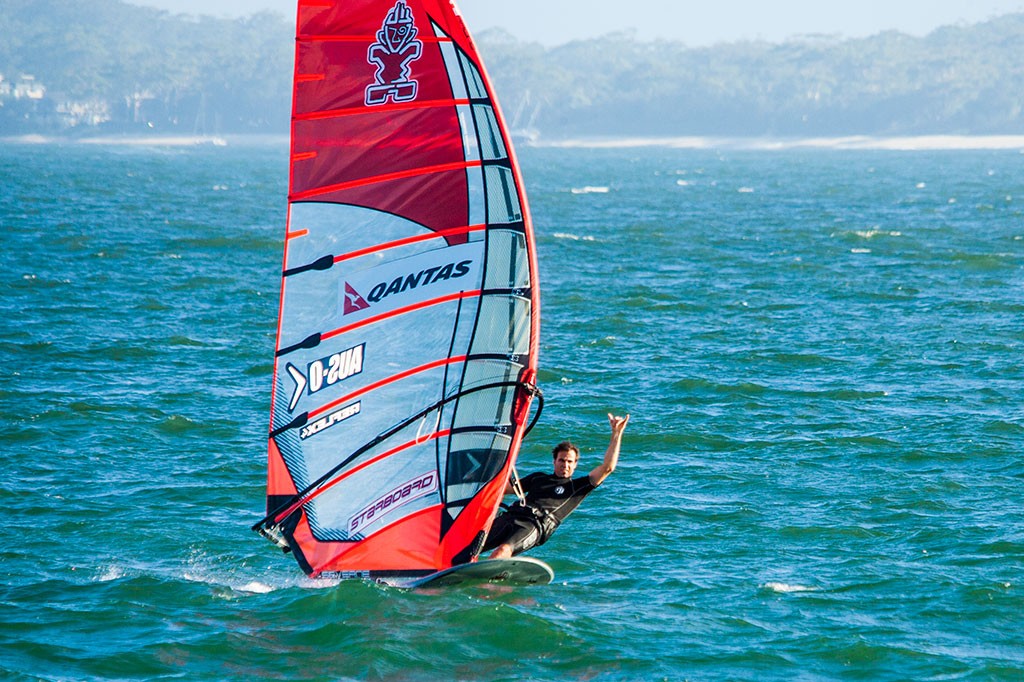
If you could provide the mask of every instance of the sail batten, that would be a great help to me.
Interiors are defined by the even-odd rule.
[[[474,44],[451,0],[299,0],[285,253],[268,448],[267,515],[256,528],[287,546],[307,574],[405,575],[435,571],[470,559],[493,518],[526,429],[536,374],[539,307],[534,240],[522,181],[500,109]]]
[[[294,118],[299,121],[310,121],[369,114],[378,115],[382,113],[393,113],[423,109],[446,108],[471,104],[473,100],[465,99],[456,100],[450,99],[448,100],[439,100],[418,102],[398,103],[380,106],[379,110],[368,112],[363,107],[355,107],[317,111],[313,111],[297,114]]]

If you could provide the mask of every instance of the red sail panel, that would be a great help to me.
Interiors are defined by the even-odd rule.
[[[533,237],[521,178],[498,107],[475,48],[452,2],[445,0],[299,0],[298,13],[289,204],[268,459],[268,514],[261,529],[286,544],[307,574],[421,574],[471,560],[493,518],[520,445],[537,364],[539,305]]]

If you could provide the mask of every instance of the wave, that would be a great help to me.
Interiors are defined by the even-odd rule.
[[[780,582],[768,582],[761,585],[761,588],[767,590],[778,593],[798,593],[820,591],[818,587],[784,583]]]

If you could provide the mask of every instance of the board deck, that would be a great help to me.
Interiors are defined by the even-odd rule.
[[[459,565],[415,579],[399,586],[409,588],[424,588],[445,587],[486,583],[491,583],[515,586],[549,584],[553,579],[555,572],[543,561],[527,557],[514,557],[507,559],[487,559],[472,563]]]

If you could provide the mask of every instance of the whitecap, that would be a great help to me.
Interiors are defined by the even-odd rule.
[[[768,582],[760,586],[761,588],[773,591],[779,593],[794,593],[818,591],[820,588],[816,587],[776,582]]]
[[[737,191],[740,193],[753,193],[755,192],[754,188],[750,187],[740,187]]]
[[[246,592],[256,594],[266,594],[275,591],[274,587],[258,581],[252,581],[236,588],[237,591]]]
[[[120,579],[125,576],[126,572],[124,568],[117,566],[108,566],[103,569],[103,571],[95,578],[96,582],[108,582]]]
[[[575,241],[595,241],[595,238],[591,236],[581,236],[569,233],[554,233],[552,236],[558,239],[567,239]]]
[[[223,573],[219,573],[211,569],[209,573],[206,569],[197,571],[187,570],[180,574],[182,579],[191,582],[204,584],[216,589],[217,595],[224,599],[234,599],[244,595],[268,594],[283,589],[298,587],[302,588],[313,587],[329,587],[337,584],[327,580],[311,580],[304,576],[288,577],[283,577],[279,580],[268,581],[256,579],[250,575],[234,575],[235,571],[229,570]]]
[[[855,234],[860,237],[867,239],[882,235],[895,237],[902,236],[902,233],[898,231],[888,231],[877,229],[872,229],[868,230],[856,231]]]
[[[585,186],[578,188],[571,188],[570,192],[573,194],[608,193],[611,189],[606,186]]]

